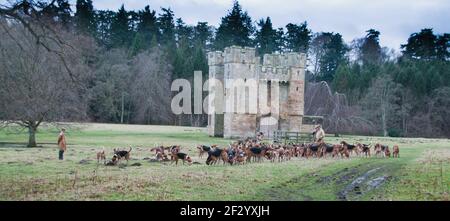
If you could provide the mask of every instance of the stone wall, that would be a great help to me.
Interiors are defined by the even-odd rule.
[[[225,113],[224,116],[224,138],[238,138],[253,137],[255,134],[257,128],[256,127],[256,119],[257,115],[255,114],[241,114],[229,113]]]

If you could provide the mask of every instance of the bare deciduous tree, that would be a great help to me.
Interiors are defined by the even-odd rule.
[[[95,73],[95,84],[91,89],[92,97],[90,101],[90,115],[93,116],[95,121],[106,122],[153,124],[171,124],[173,116],[170,105],[171,99],[170,81],[171,79],[171,67],[165,58],[165,55],[157,48],[153,48],[130,58],[124,49],[113,49],[101,55]]]
[[[0,30],[0,36],[7,36],[0,43],[0,101],[2,105],[1,116],[4,123],[14,123],[27,128],[29,132],[28,147],[36,146],[35,132],[43,121],[50,121],[71,120],[84,117],[86,106],[85,87],[80,84],[88,79],[90,71],[81,52],[86,53],[95,47],[85,44],[91,41],[58,30],[58,35],[64,37],[64,41],[77,46],[79,50],[74,50],[65,47],[60,55],[46,49],[42,44],[37,44],[35,34],[30,33],[28,29],[19,23],[8,22],[3,19]],[[48,47],[55,47],[57,43],[52,40],[45,40]],[[73,81],[67,69],[71,69],[73,74],[77,75],[77,82]],[[60,59],[63,55],[64,62]]]
[[[309,83],[306,85],[305,96],[305,115],[315,115],[324,117],[324,126],[325,130],[336,133],[364,133],[368,134],[373,133],[373,126],[372,122],[362,117],[361,116],[359,108],[348,105],[347,100],[344,94],[337,93],[332,93],[331,90],[326,82],[322,81],[317,83]]]
[[[66,53],[71,50],[76,50],[75,47],[66,40],[64,35],[60,31],[60,26],[52,18],[47,16],[44,12],[49,11],[54,7],[56,0],[46,1],[22,0],[12,0],[7,2],[7,4],[0,4],[0,25],[4,31],[2,36],[6,36],[16,41],[18,46],[22,48],[21,41],[14,34],[9,32],[8,25],[12,24],[19,25],[24,29],[22,30],[28,37],[33,39],[32,43],[36,44],[48,52],[54,54],[61,64],[65,71],[73,82],[78,82],[83,79],[79,79],[78,72],[72,69],[69,63],[70,62]]]
[[[448,126],[450,123],[450,87],[442,87],[434,90],[430,97],[426,97],[425,99],[427,102],[414,105],[420,110],[415,113],[412,118],[410,123],[408,125],[408,130],[409,134],[414,136],[435,137],[446,137],[450,136],[450,130]]]
[[[392,124],[392,121],[395,121],[398,115],[400,108],[398,104],[400,98],[399,93],[401,89],[401,86],[394,82],[390,75],[381,75],[374,80],[366,95],[363,99],[361,103],[364,114],[365,117],[373,122],[377,122],[380,128],[379,128],[382,132],[383,136],[388,136],[388,130]]]
[[[171,93],[170,89],[171,77],[171,67],[164,58],[165,57],[159,49],[155,48],[148,52],[144,52],[138,55],[133,59],[131,68],[133,75],[133,82],[130,93],[135,107],[135,111],[133,119],[134,122],[140,122],[148,124],[153,123],[168,123],[172,121],[173,115],[171,109]]]

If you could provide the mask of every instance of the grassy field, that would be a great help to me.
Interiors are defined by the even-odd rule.
[[[66,133],[69,146],[64,161],[57,160],[57,148],[55,144],[58,133],[57,128],[50,126],[43,126],[37,134],[38,148],[26,148],[27,133],[10,127],[0,130],[0,200],[450,200],[450,139],[400,138],[364,137],[359,136],[327,137],[326,142],[336,143],[343,139],[348,141],[381,142],[389,145],[398,144],[401,150],[399,159],[363,158],[353,156],[349,159],[294,159],[290,161],[278,163],[263,162],[237,166],[206,166],[203,159],[197,158],[195,148],[196,144],[211,144],[226,145],[230,140],[208,137],[204,128],[161,126],[98,124],[68,124]],[[152,162],[154,156],[149,149],[157,144],[162,145],[181,144],[183,152],[187,152],[194,156],[194,161],[200,163],[189,166],[173,165],[166,163]],[[96,164],[95,153],[105,147],[107,157],[111,157],[113,148],[126,148],[133,145],[132,160],[126,165],[112,167]]]

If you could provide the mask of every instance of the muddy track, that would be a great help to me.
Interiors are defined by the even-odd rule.
[[[290,180],[277,186],[274,186],[269,189],[263,191],[264,195],[264,200],[275,201],[313,201],[314,199],[313,197],[309,196],[305,190],[306,189],[304,189],[300,187],[296,187],[295,183],[301,183],[301,182],[303,178],[299,177]],[[295,184],[293,185],[290,184]]]
[[[358,200],[366,200],[369,194],[383,194],[380,190],[386,182],[392,180],[397,170],[401,168],[401,165],[379,160],[381,161],[361,162],[355,165],[351,163],[346,167],[341,167],[331,174],[325,176],[323,170],[333,166],[332,164],[320,168],[316,171],[289,180],[283,183],[265,190],[263,192],[265,200],[281,200],[285,201],[300,200],[308,201],[315,200],[340,200],[349,201]]]
[[[356,200],[360,198],[370,191],[378,188],[386,181],[391,177],[388,171],[383,171],[383,167],[376,167],[365,172],[354,179],[343,188],[337,193],[337,198],[340,200]]]

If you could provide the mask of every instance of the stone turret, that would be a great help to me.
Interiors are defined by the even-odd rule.
[[[209,52],[208,55],[209,75],[209,79],[218,79],[223,85],[224,79],[224,59],[223,52],[219,51],[215,51],[213,52]],[[208,134],[211,136],[223,136],[224,118],[223,114],[212,113],[208,115]],[[215,109],[217,110],[219,109],[218,105],[224,105],[215,101],[214,103]],[[213,90],[217,90],[217,88],[212,88]],[[216,91],[211,91],[214,93]]]
[[[248,109],[248,105],[244,102],[248,99],[248,94],[236,88],[236,81],[239,80],[245,82],[249,79],[258,80],[257,70],[259,66],[259,58],[256,57],[256,48],[232,46],[224,49],[224,86],[225,102],[229,101],[224,105],[229,105],[224,108],[225,111],[224,116],[224,137],[229,138],[242,136],[243,137],[253,136],[256,129],[256,113],[241,113],[238,108]],[[238,97],[235,100],[234,97]]]

